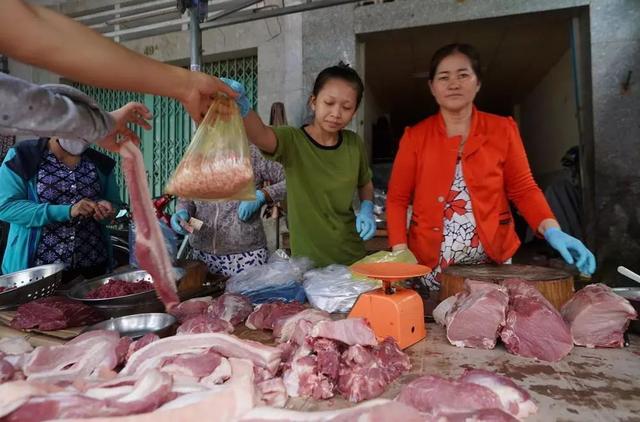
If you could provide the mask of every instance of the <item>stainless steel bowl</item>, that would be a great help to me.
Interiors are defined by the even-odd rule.
[[[0,286],[12,289],[0,293],[0,307],[5,308],[10,307],[51,295],[60,283],[64,266],[63,264],[48,264],[0,276]]]
[[[164,337],[171,334],[173,327],[176,322],[176,318],[170,314],[162,313],[145,313],[110,319],[86,328],[84,331],[103,330],[116,331],[122,336],[127,336],[136,339],[141,337],[149,333],[154,333],[160,337]]]
[[[111,274],[107,276],[103,276],[81,282],[71,288],[67,294],[69,298],[81,301],[86,304],[96,306],[135,304],[157,300],[156,292],[153,290],[127,295],[102,299],[89,299],[85,297],[90,291],[103,285],[108,283],[109,280],[114,279],[122,280],[132,282],[137,282],[143,280],[153,283],[153,280],[149,273],[143,270],[135,270],[124,272]],[[175,276],[178,281],[186,274],[185,269],[174,267]]]

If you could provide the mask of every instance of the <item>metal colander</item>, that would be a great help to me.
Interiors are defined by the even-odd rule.
[[[63,264],[48,264],[0,276],[0,287],[12,289],[0,293],[0,308],[6,308],[28,302],[33,300],[51,295],[61,282],[62,278]]]

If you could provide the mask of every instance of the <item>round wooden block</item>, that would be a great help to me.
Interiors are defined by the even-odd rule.
[[[545,298],[558,309],[571,298],[574,292],[574,286],[573,277],[568,273],[562,270],[552,268],[529,265],[510,264],[500,265],[482,264],[484,265],[455,265],[443,270],[439,296],[441,301],[464,290],[464,279],[471,279],[497,283],[507,279],[520,279],[532,282]]]

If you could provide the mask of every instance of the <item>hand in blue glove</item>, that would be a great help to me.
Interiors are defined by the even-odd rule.
[[[188,222],[190,218],[188,211],[182,208],[172,215],[171,220],[171,226],[173,230],[177,233],[181,235],[186,235],[189,233],[179,224],[182,222]]]
[[[365,200],[361,202],[359,214],[357,215],[356,222],[356,229],[362,240],[366,241],[372,238],[376,231],[376,226],[375,217],[373,211],[373,202],[369,200]]]
[[[250,103],[248,98],[246,95],[245,87],[239,82],[231,79],[225,78],[220,78],[223,82],[227,84],[234,92],[238,93],[236,100],[238,106],[242,117],[245,118],[250,110]]]
[[[238,214],[239,218],[243,221],[247,221],[253,216],[255,212],[259,210],[266,201],[265,194],[260,190],[256,190],[256,201],[242,201],[238,208]]]
[[[557,228],[553,227],[548,229],[544,233],[544,237],[553,248],[557,250],[568,264],[575,264],[581,273],[592,275],[596,268],[596,263],[594,255],[587,249],[581,241],[563,232]]]

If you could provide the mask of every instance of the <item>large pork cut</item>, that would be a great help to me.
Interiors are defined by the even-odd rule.
[[[464,347],[488,349],[494,348],[501,328],[504,326],[507,307],[509,300],[506,288],[493,283],[478,281],[467,279],[465,283],[465,291],[456,296],[456,299],[451,308],[445,315],[447,337],[450,343],[458,347]]]
[[[565,320],[569,324],[575,345],[590,347],[623,347],[624,343],[623,336],[631,320],[637,318],[637,313],[628,300],[616,294],[606,285],[599,283],[587,286],[579,291],[562,307],[561,312]]]
[[[163,338],[152,343],[132,354],[124,368],[120,371],[120,375],[133,375],[150,368],[156,368],[167,357],[183,353],[198,353],[204,350],[213,350],[224,356],[251,360],[256,366],[267,369],[273,373],[280,365],[281,351],[277,348],[264,345],[255,341],[243,340],[231,335],[220,333],[207,333],[205,334],[188,334]]]
[[[259,329],[266,330],[273,330],[276,323],[280,318],[285,318],[298,313],[304,310],[306,307],[298,302],[272,302],[258,305],[253,312],[249,315],[245,324],[249,328],[255,330]]]
[[[176,335],[207,333],[232,333],[234,330],[234,326],[228,321],[219,318],[213,317],[209,314],[205,314],[193,317],[186,320],[179,326],[176,332]]]
[[[37,329],[47,331],[92,324],[104,319],[95,309],[78,301],[74,301],[62,296],[51,296],[37,299],[19,306],[15,315],[11,322],[12,327],[20,330],[27,329]]]
[[[132,142],[124,142],[119,150],[122,158],[122,167],[126,183],[129,191],[134,221],[136,225],[136,257],[141,267],[149,273],[154,281],[154,288],[168,311],[179,303],[175,277],[172,265],[159,224],[154,211],[141,152]]]
[[[522,280],[511,279],[503,281],[503,285],[507,287],[509,295],[509,306],[505,325],[501,332],[500,336],[508,351],[517,355],[536,358],[545,361],[553,362],[558,361],[568,354],[573,349],[573,339],[568,326],[560,314],[534,286]]]
[[[434,418],[439,421],[471,421],[475,420],[492,421],[514,421],[528,416],[537,412],[537,407],[531,400],[529,394],[506,377],[485,370],[467,370],[459,379],[453,380],[430,375],[420,377],[403,387],[396,400],[415,408],[424,414]]]
[[[331,320],[319,321],[312,327],[309,333],[311,337],[321,337],[339,341],[348,345],[376,346],[378,342],[374,333],[364,318],[347,318],[333,321]]]
[[[171,310],[171,314],[176,317],[179,322],[183,322],[187,319],[205,314],[210,305],[212,301],[212,296],[206,296],[204,297],[200,297],[187,300],[182,302],[177,305]]]
[[[120,344],[120,338],[117,332],[109,331],[90,331],[79,336],[63,345],[49,346],[42,346],[35,349],[31,354],[23,369],[24,373],[29,381],[35,381],[52,383],[65,382],[72,382],[77,379],[95,377],[99,375],[100,370],[111,370],[116,367],[122,358],[117,351]]]
[[[233,325],[236,325],[244,321],[253,311],[253,306],[248,298],[239,294],[225,293],[213,300],[207,310],[207,314],[211,317],[219,318],[229,322]]]
[[[299,321],[306,320],[312,325],[319,321],[330,320],[330,316],[327,312],[311,308],[309,308],[288,317],[280,318],[275,322],[273,329],[273,334],[279,342],[286,342],[291,339],[298,325]]]
[[[538,409],[536,404],[532,400],[530,394],[516,384],[511,379],[486,370],[476,369],[467,369],[458,380],[463,382],[476,384],[486,387],[496,394],[501,403],[501,408],[520,420],[536,413]]]

